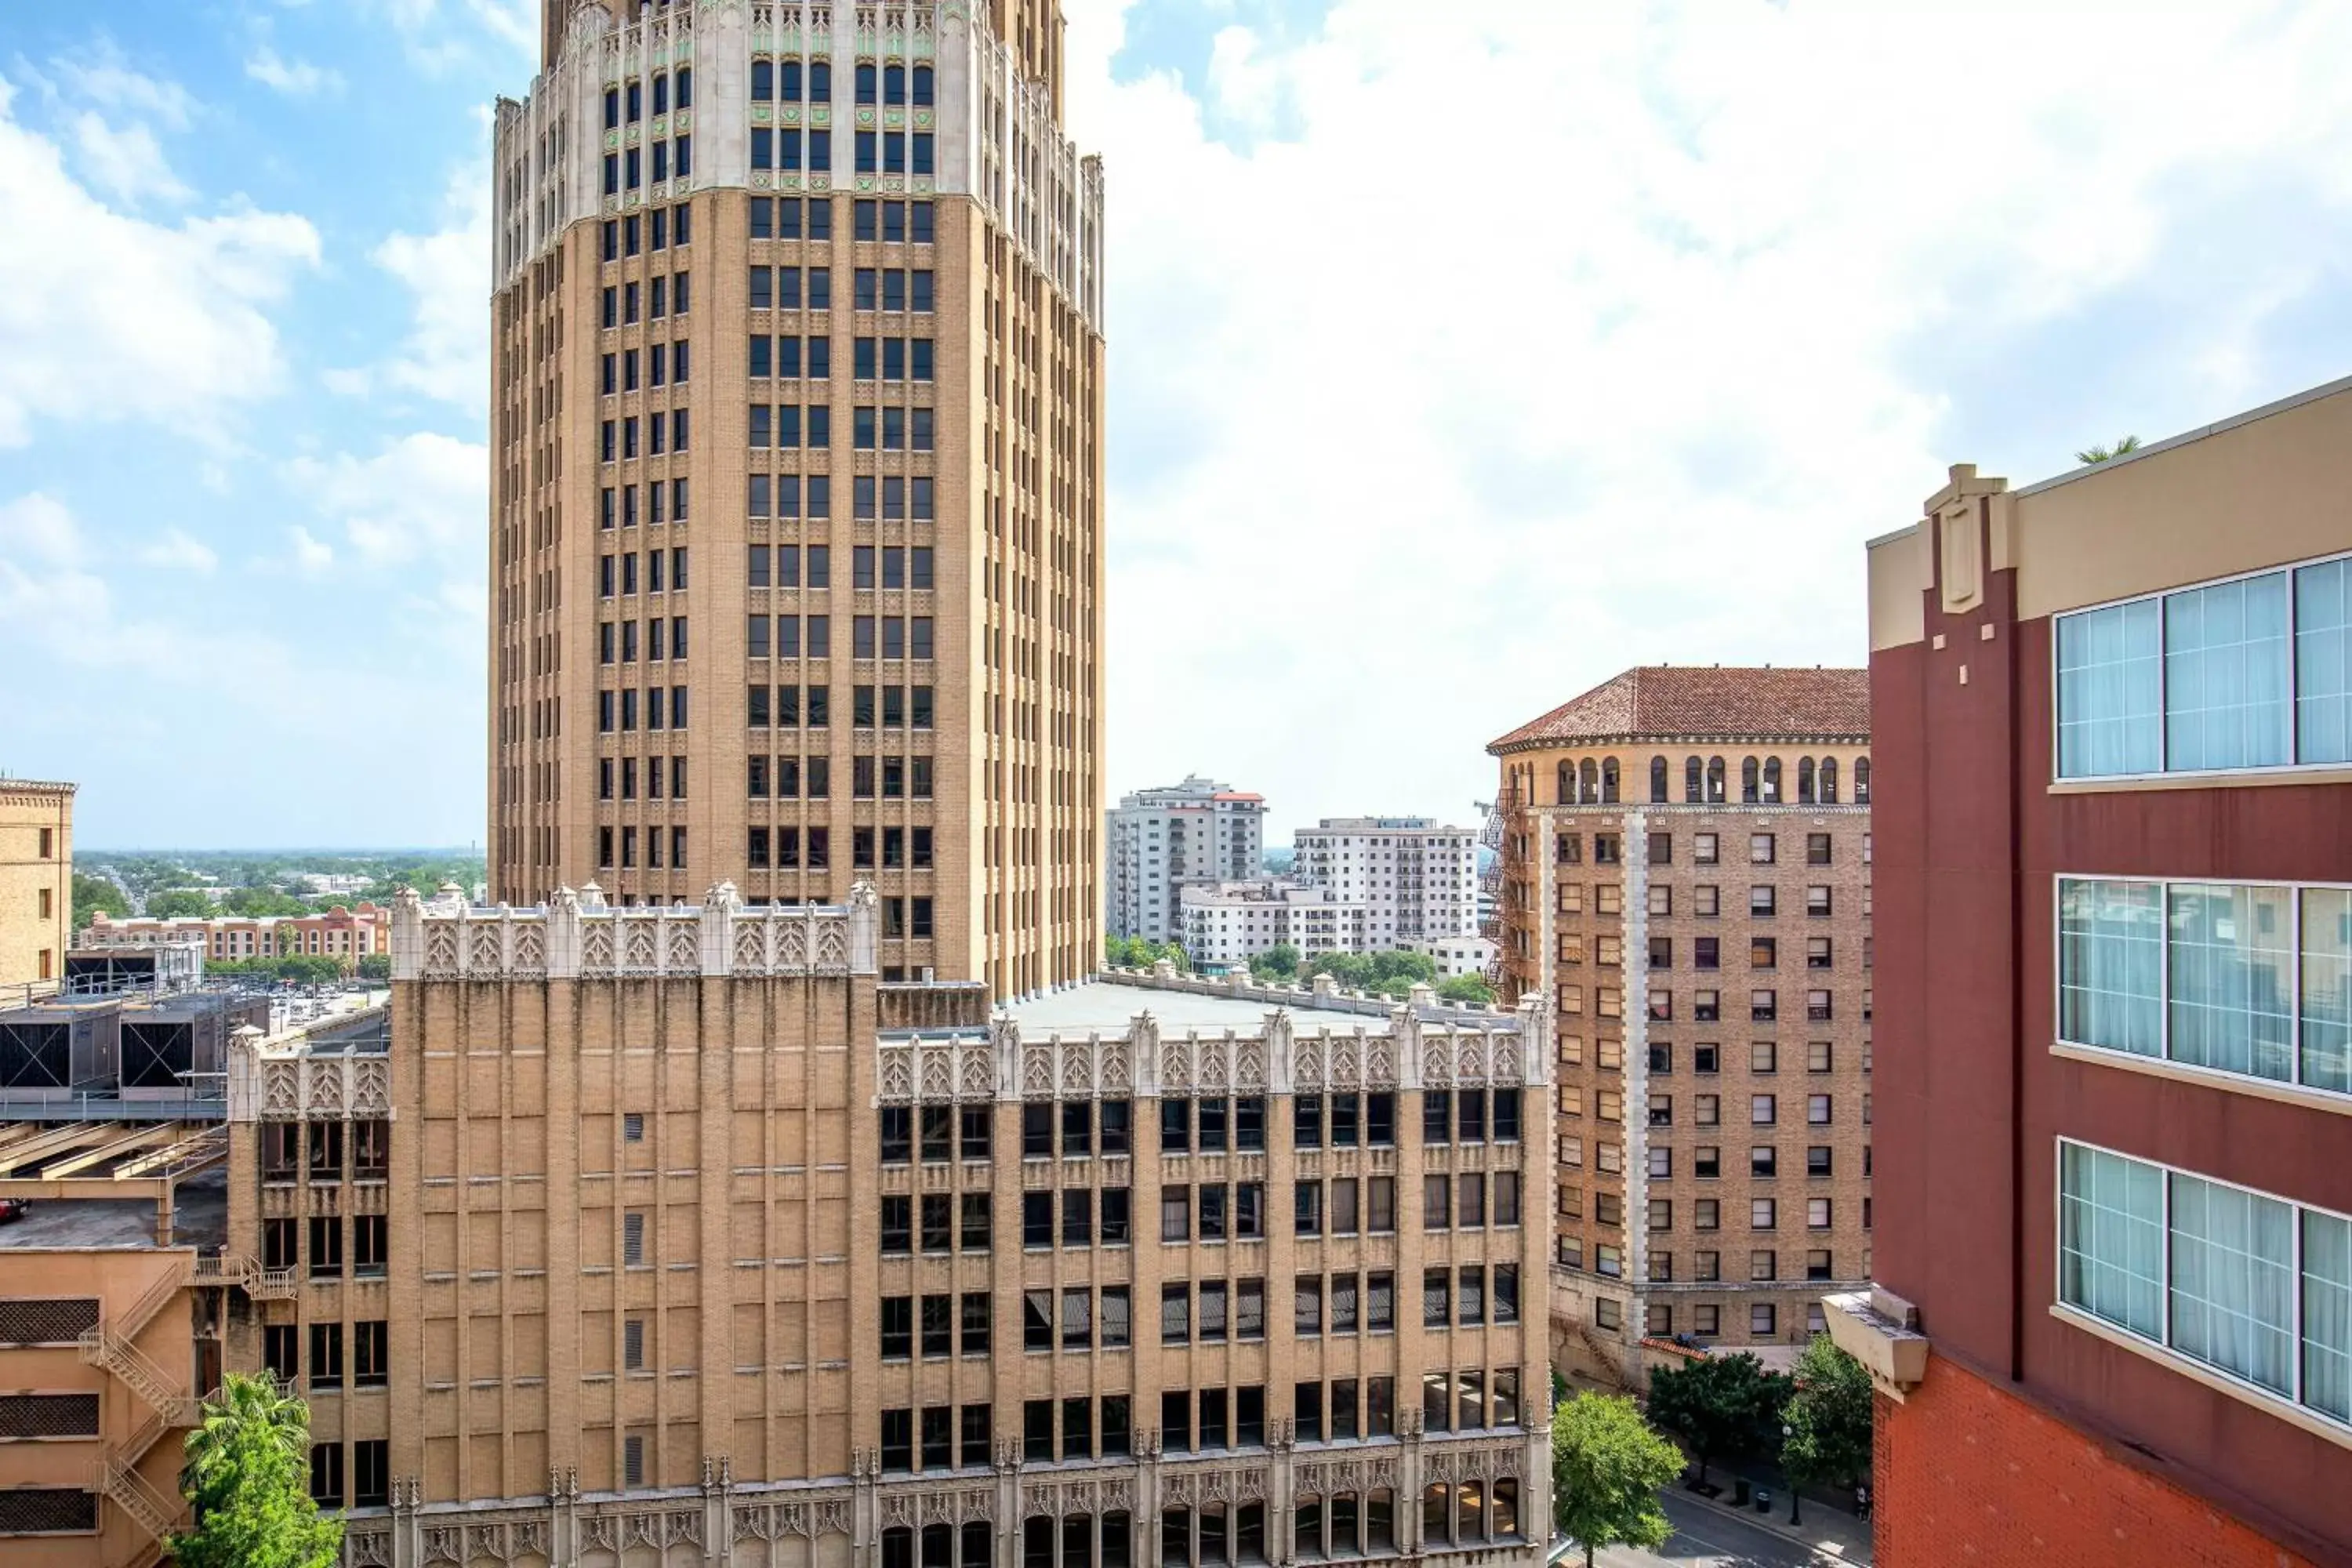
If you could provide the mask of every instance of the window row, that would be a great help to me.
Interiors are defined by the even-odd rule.
[[[1837,1279],[1832,1248],[1814,1248],[1804,1251],[1801,1279],[1810,1281],[1825,1281]],[[1751,1250],[1748,1279],[1752,1282],[1774,1282],[1780,1279],[1778,1251],[1771,1249]],[[1715,1250],[1697,1250],[1691,1255],[1693,1282],[1707,1283],[1722,1280],[1721,1254]],[[1650,1280],[1660,1282],[1675,1281],[1675,1254],[1670,1250],[1654,1247],[1648,1251]]]
[[[641,453],[639,416],[601,421],[599,432],[599,461],[605,463],[688,451],[690,435],[690,409],[679,408],[656,412],[643,417],[645,442]]]
[[[647,481],[642,488],[644,508],[641,515],[639,505],[640,487],[635,484],[603,487],[600,492],[599,526],[601,531],[647,524],[683,523],[688,520],[689,480],[684,477]]]
[[[1297,1276],[1294,1284],[1294,1334],[1300,1338],[1390,1331],[1395,1328],[1394,1273],[1383,1270],[1360,1276],[1351,1272],[1328,1275],[1312,1274]]]
[[[667,869],[686,870],[688,827],[650,826],[644,827],[645,866],[655,869],[665,868],[665,847],[667,851]],[[605,826],[598,827],[598,868],[635,868],[638,864],[639,828],[634,825],[618,827],[616,859],[615,827]]]
[[[2352,1219],[2062,1139],[2058,1148],[2060,1201],[2059,1297],[2063,1302],[2274,1397],[2342,1423],[2352,1424]]]
[[[991,1193],[983,1190],[959,1193],[926,1193],[918,1196],[910,1194],[884,1194],[880,1199],[880,1252],[886,1256],[908,1254],[915,1250],[918,1235],[922,1253],[943,1254],[955,1250],[986,1254],[992,1247]]]
[[[929,313],[935,309],[935,273],[929,268],[858,268],[854,274],[853,306],[857,310],[869,311]]]
[[[345,1325],[340,1321],[322,1321],[308,1324],[308,1358],[302,1359],[303,1325],[267,1323],[264,1328],[264,1368],[288,1387],[306,1386],[312,1392],[341,1392],[346,1387],[380,1387],[388,1385],[389,1321],[374,1320],[350,1323],[350,1360],[346,1363]]]
[[[1424,1089],[1423,1093],[1423,1141],[1425,1144],[1477,1143],[1488,1141],[1517,1142],[1520,1135],[1521,1090],[1516,1089]]]
[[[913,1359],[919,1350],[923,1359],[941,1359],[958,1355],[984,1357],[991,1353],[992,1310],[991,1293],[984,1291],[942,1294],[885,1296],[880,1302],[880,1354],[885,1361]]]
[[[1694,1042],[1690,1047],[1689,1068],[1697,1075],[1709,1076],[1722,1072],[1722,1047],[1718,1042]],[[1810,1073],[1823,1074],[1834,1070],[1835,1052],[1833,1042],[1818,1040],[1804,1043],[1804,1069]],[[1748,1047],[1748,1070],[1754,1074],[1775,1074],[1778,1069],[1778,1041],[1752,1041]],[[1675,1070],[1675,1052],[1672,1041],[1652,1041],[1647,1047],[1649,1071],[1652,1077],[1671,1076]],[[1869,1052],[1865,1047],[1862,1069],[1870,1071]]]
[[[1163,1184],[1160,1216],[1160,1240],[1164,1243],[1263,1239],[1267,1235],[1264,1184],[1246,1181],[1231,1184],[1210,1183],[1196,1184]]]
[[[1499,1263],[1493,1266],[1491,1301],[1488,1290],[1488,1268],[1484,1265],[1464,1265],[1454,1270],[1441,1267],[1424,1269],[1423,1327],[1482,1326],[1487,1323],[1514,1324],[1519,1321],[1518,1268],[1515,1264]]]
[[[610,262],[639,255],[641,241],[652,251],[661,251],[673,244],[683,247],[691,243],[692,207],[685,202],[671,207],[656,207],[642,215],[634,214],[603,222],[601,260]]]
[[[1054,1158],[1078,1159],[1099,1153],[1105,1156],[1124,1156],[1132,1152],[1132,1102],[1118,1100],[1026,1101],[1021,1106],[1023,1158]]]
[[[2077,778],[2308,765],[2352,762],[2352,558],[2339,558],[2054,616],[2057,776]]]
[[[625,148],[603,155],[603,194],[608,197],[640,189],[648,182],[660,185],[674,177],[684,181],[692,175],[692,136],[687,132],[653,142],[646,146]]]
[[[2058,1039],[2334,1093],[2352,1093],[2352,888],[2059,879],[2058,884]]]
[[[1485,1228],[1489,1223],[1498,1227],[1516,1226],[1520,1223],[1521,1188],[1519,1173],[1513,1171],[1424,1175],[1424,1195],[1422,1219],[1425,1231]],[[1488,1198],[1491,1186],[1491,1218]]]
[[[1084,1247],[1095,1245],[1129,1245],[1131,1241],[1131,1189],[1122,1186],[1103,1188],[1070,1187],[1055,1192],[1025,1192],[1023,1195],[1023,1245],[1024,1248]],[[1223,1188],[1202,1189],[1202,1239],[1221,1239],[1223,1235],[1210,1236],[1209,1194],[1218,1195],[1218,1226],[1223,1226]],[[1249,1219],[1255,1223],[1260,1205],[1254,1195],[1256,1188],[1245,1186],[1243,1199],[1235,1204],[1235,1226],[1242,1224],[1244,1206]]]
[[[761,403],[749,405],[746,427],[747,446],[756,449],[779,448],[788,450],[805,448],[822,450],[831,447],[831,407],[823,404],[787,404],[771,405]]]
[[[1672,1338],[1684,1333],[1704,1340],[1718,1338],[1722,1332],[1722,1304],[1703,1302],[1689,1305],[1688,1329],[1678,1329],[1675,1310],[1672,1303],[1654,1303],[1645,1309],[1644,1332],[1651,1337]],[[1762,1342],[1775,1338],[1779,1331],[1779,1303],[1757,1300],[1747,1305],[1749,1339]],[[1805,1303],[1806,1331],[1810,1337],[1827,1333],[1826,1312],[1819,1301]],[[1608,1304],[1614,1310],[1622,1310],[1613,1300]]]
[[[1721,1148],[1707,1145],[1692,1148],[1691,1174],[1697,1179],[1717,1179],[1722,1175]],[[1834,1145],[1809,1145],[1806,1149],[1804,1174],[1809,1177],[1825,1177],[1833,1174]],[[1749,1175],[1759,1178],[1775,1178],[1779,1174],[1776,1144],[1751,1146]],[[1670,1179],[1674,1173],[1674,1149],[1653,1142],[1646,1152],[1648,1174],[1654,1179]],[[1870,1144],[1864,1145],[1863,1174],[1871,1175]]]
[[[1616,757],[1559,762],[1555,774],[1555,801],[1561,805],[1618,804],[1621,798],[1620,763]],[[1721,804],[1727,801],[1727,764],[1724,756],[1685,756],[1681,769],[1684,804]],[[1741,798],[1743,804],[1779,804],[1783,802],[1784,764],[1781,758],[1746,756],[1739,763]],[[1794,771],[1797,804],[1838,804],[1840,785],[1837,758],[1800,757]],[[1649,765],[1649,802],[1664,805],[1670,801],[1671,764],[1664,756],[1653,756]],[[1870,762],[1865,756],[1853,763],[1853,800],[1857,805],[1870,804]]]
[[[673,617],[654,617],[642,623],[644,658],[649,661],[688,658],[688,618],[683,616]],[[604,664],[638,662],[640,649],[640,622],[634,620],[623,622],[600,622],[598,631],[598,663]]]
[[[688,547],[679,546],[665,551],[653,549],[643,552],[643,593],[684,592],[688,588]],[[599,596],[609,597],[635,595],[640,592],[639,555],[638,552],[602,554],[599,559]]]
[[[673,315],[685,315],[690,311],[690,272],[680,271],[667,277],[656,276],[644,281],[631,280],[602,287],[600,294],[600,327],[605,331],[635,324],[642,320],[661,320]],[[687,380],[675,363],[672,368],[672,382]]]
[[[749,238],[829,242],[833,237],[831,198],[753,195],[748,203]],[[934,241],[935,216],[931,201],[882,201],[859,198],[853,205],[853,238],[866,242],[930,244]]]
[[[655,72],[649,79],[633,78],[625,84],[605,88],[604,97],[604,130],[618,130],[625,121],[634,125],[645,117],[649,85],[651,113],[656,117],[669,112],[673,104],[680,111],[692,108],[692,68],[681,65],[675,72]]]
[[[1834,1096],[1823,1093],[1806,1096],[1806,1123],[1814,1126],[1834,1125]],[[1777,1125],[1779,1095],[1769,1093],[1750,1095],[1750,1125]],[[1664,1129],[1675,1125],[1673,1095],[1653,1094],[1647,1098],[1648,1126]],[[1720,1103],[1718,1096],[1702,1095],[1694,1097],[1695,1125],[1719,1125]]]
[[[1388,1092],[1293,1095],[1293,1145],[1297,1149],[1390,1147],[1395,1142],[1395,1095]]]
[[[1771,1231],[1778,1228],[1779,1200],[1773,1197],[1750,1198],[1749,1228],[1753,1231]],[[1809,1197],[1804,1201],[1806,1227],[1815,1231],[1833,1228],[1833,1201],[1828,1197]],[[1720,1199],[1700,1198],[1691,1202],[1693,1229],[1704,1232],[1720,1229]],[[1651,1232],[1668,1232],[1674,1229],[1674,1202],[1669,1198],[1648,1199],[1647,1227]],[[1758,1255],[1769,1260],[1770,1253]],[[1754,1278],[1773,1278],[1769,1273]]]
[[[926,1104],[918,1106],[884,1106],[879,1112],[879,1160],[885,1165],[910,1163],[919,1152],[924,1163],[946,1163],[958,1159],[978,1163],[991,1158],[992,1106],[988,1104],[949,1105]]]
[[[982,1467],[992,1463],[992,1413],[991,1405],[982,1405],[884,1409],[880,1420],[880,1463],[886,1473]]]
[[[649,731],[682,730],[688,727],[688,687],[679,684],[666,689],[659,686],[647,687],[642,691],[644,728]],[[600,733],[632,732],[639,729],[640,692],[635,688],[598,692],[598,726]]]
[[[350,1460],[347,1473],[343,1445],[331,1441],[313,1441],[309,1448],[310,1496],[321,1509],[387,1507],[390,1499],[389,1439],[356,1439],[350,1444]]]
[[[933,132],[894,129],[880,131],[858,130],[854,132],[855,172],[863,175],[871,174],[928,175],[936,174],[936,140]]]
[[[1387,1375],[1360,1379],[1351,1378],[1297,1383],[1294,1388],[1295,1439],[1300,1442],[1347,1441],[1395,1436],[1395,1381]],[[1512,1373],[1513,1404],[1516,1407],[1516,1373]],[[1444,1382],[1448,1373],[1429,1374]],[[1482,1374],[1471,1373],[1472,1378],[1482,1380]]]
[[[346,1174],[346,1150],[349,1153],[348,1174],[361,1180],[388,1176],[391,1122],[373,1120],[349,1122],[324,1120],[310,1122],[276,1121],[262,1123],[260,1158],[264,1181],[287,1181],[305,1173],[313,1180],[340,1180]]]
[[[833,168],[832,132],[828,128],[752,127],[750,138],[750,157],[751,169],[793,172],[829,173]]]
[[[770,616],[762,614],[747,617],[746,658],[824,659],[833,657],[830,615]],[[866,616],[852,617],[851,654],[856,658],[898,659],[910,657],[919,659],[934,657],[932,617]],[[761,705],[755,697],[747,707],[747,713]],[[870,685],[857,688],[871,696],[876,689]],[[881,689],[903,694],[903,688],[888,687]],[[917,688],[929,697],[929,686]],[[875,723],[870,714],[864,725]]]
[[[1226,1281],[1170,1282],[1161,1285],[1160,1342],[1164,1346],[1263,1341],[1266,1331],[1265,1279],[1258,1277]],[[1392,1281],[1390,1275],[1374,1275],[1375,1283]],[[1392,1283],[1388,1284],[1389,1294],[1392,1298]]]
[[[830,268],[822,267],[772,266],[754,263],[748,272],[748,301],[750,308],[827,310],[831,309]]]
[[[611,395],[638,392],[642,387],[655,388],[688,383],[690,376],[690,355],[688,340],[681,339],[670,343],[653,342],[641,349],[629,348],[600,354],[600,395]]]
[[[308,1278],[383,1278],[388,1270],[388,1215],[362,1214],[349,1216],[349,1248],[346,1245],[346,1218],[337,1215],[311,1215],[308,1219],[271,1218],[263,1220],[263,1267],[274,1270],[301,1268]]]
[[[1721,938],[1697,937],[1690,939],[1690,966],[1702,972],[1721,969]],[[1779,939],[1771,936],[1749,937],[1749,968],[1762,971],[1779,967]],[[1832,936],[1805,937],[1805,968],[1825,970],[1834,968],[1834,947]],[[1653,936],[1648,939],[1648,967],[1652,972],[1675,968],[1675,939],[1669,936]],[[1655,990],[1651,994],[1654,1000],[1661,994]]]
[[[936,515],[936,484],[929,476],[859,475],[852,480],[853,517],[859,521],[932,521]],[[748,477],[746,512],[752,519],[830,519],[830,476],[754,473]]]
[[[1716,1023],[1723,1020],[1722,992],[1710,988],[1693,991],[1689,1022]],[[1778,988],[1751,988],[1748,1021],[1760,1023],[1778,1022],[1780,1015]],[[1828,987],[1805,990],[1803,1005],[1806,1022],[1830,1022],[1835,1018],[1834,993]],[[1604,1020],[1624,1017],[1622,989],[1616,986],[1593,987],[1593,1015]],[[1675,1017],[1675,995],[1669,987],[1650,990],[1645,1014],[1652,1022],[1674,1022]],[[1559,1012],[1573,1018],[1585,1015],[1585,986],[1564,983],[1556,987]],[[1864,991],[1861,1016],[1865,1021],[1872,1017],[1871,992]]]
[[[646,799],[685,799],[687,795],[687,758],[682,754],[667,757],[653,756],[643,759]],[[627,801],[638,798],[638,757],[598,758],[598,799],[616,799],[616,773],[617,770],[617,799]]]

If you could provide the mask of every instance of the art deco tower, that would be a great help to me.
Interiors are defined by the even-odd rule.
[[[838,902],[856,879],[880,890],[884,978],[982,978],[999,996],[1030,992],[1091,969],[1099,929],[1103,483],[1102,172],[1062,134],[1062,19],[1055,0],[889,5],[544,0],[542,74],[497,113],[489,791],[494,898],[522,904],[594,880],[615,904],[668,904],[730,879],[751,905]]]

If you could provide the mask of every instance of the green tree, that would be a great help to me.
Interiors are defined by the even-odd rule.
[[[1661,1368],[1651,1373],[1648,1405],[1651,1416],[1662,1426],[1680,1435],[1700,1464],[1700,1481],[1706,1481],[1707,1465],[1713,1458],[1759,1451],[1768,1432],[1776,1437],[1778,1419],[1790,1388],[1788,1378],[1766,1372],[1756,1355],[1743,1353],[1706,1356],[1681,1368]]]
[[[247,917],[300,915],[313,912],[310,905],[274,888],[263,885],[235,888],[223,901],[223,908],[227,912]]]
[[[1780,1463],[1790,1480],[1792,1520],[1796,1513],[1798,1487],[1807,1484],[1850,1483],[1867,1473],[1872,1457],[1874,1394],[1866,1370],[1824,1336],[1816,1336],[1809,1342],[1795,1369],[1793,1388],[1780,1415],[1786,1430],[1780,1448]]]
[[[307,1492],[308,1408],[268,1380],[230,1373],[219,1393],[205,1404],[198,1426],[186,1438],[183,1487],[194,1506],[195,1528],[173,1537],[170,1547],[179,1568],[328,1568],[340,1555],[344,1527],[338,1517],[322,1515]]]
[[[72,876],[70,925],[77,931],[88,927],[96,914],[102,912],[113,919],[122,919],[129,915],[129,905],[120,888],[105,878],[77,872]]]
[[[1586,1568],[1592,1568],[1596,1548],[1622,1543],[1647,1549],[1663,1545],[1674,1528],[1659,1504],[1657,1493],[1681,1472],[1684,1457],[1672,1442],[1653,1430],[1632,1398],[1585,1392],[1556,1408],[1552,1420],[1551,1458],[1555,1521],[1558,1528],[1583,1548]]]
[[[1448,1000],[1471,1003],[1484,1005],[1493,1004],[1494,993],[1482,975],[1465,974],[1446,979],[1438,985],[1437,993],[1440,997]]]
[[[152,894],[146,900],[146,913],[151,917],[164,919],[186,916],[209,916],[217,912],[211,900],[201,891],[190,889],[174,889]]]
[[[389,981],[392,972],[391,954],[379,952],[363,955],[359,959],[356,972],[359,979]]]
[[[1287,983],[1296,982],[1300,963],[1299,951],[1293,943],[1278,942],[1251,959],[1250,967],[1252,973],[1262,979]]]
[[[2077,452],[2075,456],[2077,462],[2087,466],[2100,464],[2137,450],[2141,443],[2137,435],[2126,435],[2111,445],[2096,445]]]

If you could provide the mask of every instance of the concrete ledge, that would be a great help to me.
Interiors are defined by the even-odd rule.
[[[1859,1362],[1869,1374],[1874,1388],[1900,1404],[1924,1378],[1930,1345],[1927,1337],[1916,1331],[1916,1309],[1892,1293],[1874,1289],[1870,1292],[1830,1295],[1823,1299],[1826,1323],[1832,1342]]]

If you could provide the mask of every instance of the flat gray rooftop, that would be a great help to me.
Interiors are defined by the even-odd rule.
[[[151,1199],[66,1199],[32,1201],[21,1220],[0,1226],[0,1252],[21,1248],[149,1249],[156,1246],[156,1205]],[[211,1248],[225,1245],[227,1233],[227,1197],[225,1173],[212,1173],[178,1186],[175,1244]]]
[[[1266,1014],[1279,1007],[1291,1011],[1294,1028],[1385,1032],[1393,1004],[1383,999],[1318,998],[1300,992],[1234,991],[1210,982],[1190,981],[1171,984],[1125,976],[1109,976],[1003,1006],[998,1011],[1016,1020],[1024,1037],[1124,1033],[1136,1013],[1150,1011],[1163,1032],[1261,1029]],[[1472,1027],[1517,1029],[1516,1016],[1432,1007],[1423,1016]]]

